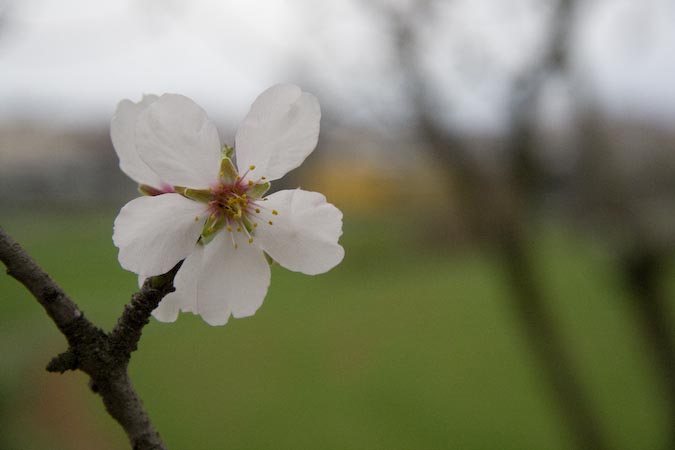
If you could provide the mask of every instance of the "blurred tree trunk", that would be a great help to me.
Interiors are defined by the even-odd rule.
[[[560,0],[553,16],[551,31],[540,60],[518,78],[512,88],[510,128],[506,143],[509,160],[506,176],[497,181],[472,160],[463,140],[438,123],[426,81],[418,69],[420,64],[413,18],[431,18],[434,1],[428,0],[415,3],[413,9],[404,13],[380,4],[380,15],[385,18],[393,36],[398,63],[402,70],[409,96],[416,118],[416,129],[421,139],[426,141],[433,156],[457,182],[460,212],[465,221],[465,229],[475,231],[492,243],[510,281],[512,307],[544,375],[551,386],[571,435],[580,450],[604,450],[609,448],[575,371],[564,340],[561,335],[544,293],[538,285],[529,243],[527,227],[531,206],[531,195],[536,186],[538,171],[534,157],[537,104],[544,82],[554,73],[563,73],[566,68],[566,47],[571,26],[574,1]]]
[[[664,284],[667,274],[666,269],[669,256],[668,243],[656,241],[644,231],[643,222],[653,220],[649,217],[641,217],[635,202],[642,202],[641,198],[633,199],[631,193],[637,188],[617,175],[617,168],[608,135],[598,111],[583,102],[579,102],[577,113],[582,151],[578,170],[580,191],[577,195],[582,201],[581,208],[583,214],[604,229],[612,229],[615,224],[620,224],[628,242],[618,244],[627,248],[618,250],[618,268],[625,288],[628,292],[635,318],[641,330],[646,347],[665,392],[668,411],[667,423],[670,424],[663,450],[675,449],[675,345],[673,333],[674,329],[669,315],[668,300]],[[645,182],[644,177],[639,177],[638,182]],[[635,148],[636,153],[644,149]],[[597,211],[601,211],[599,218]]]
[[[531,69],[524,72],[516,81],[511,92],[510,124],[506,153],[511,157],[510,180],[509,185],[513,199],[510,205],[511,211],[502,211],[502,235],[499,242],[503,263],[507,267],[513,290],[513,308],[517,315],[545,374],[553,389],[578,447],[582,449],[606,449],[610,448],[588,398],[584,393],[581,381],[577,377],[573,362],[563,338],[557,331],[559,327],[548,305],[546,294],[541,290],[529,246],[527,227],[534,202],[533,196],[540,191],[540,174],[536,158],[537,147],[536,136],[538,105],[544,84],[554,76],[565,77],[568,69],[568,45],[570,38],[575,4],[575,0],[559,0],[554,11],[550,29],[541,58]]]
[[[675,348],[672,335],[672,325],[668,319],[669,315],[668,303],[663,284],[664,278],[664,270],[666,259],[664,253],[648,248],[637,248],[627,254],[623,259],[623,272],[628,288],[632,294],[632,305],[636,313],[637,319],[641,324],[646,339],[650,346],[656,368],[659,370],[668,397],[670,431],[669,440],[664,449],[675,449]]]

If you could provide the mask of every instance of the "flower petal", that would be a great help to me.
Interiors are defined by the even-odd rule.
[[[344,248],[337,243],[342,233],[342,212],[333,205],[327,202],[323,194],[296,189],[279,191],[266,197],[267,201],[261,203],[264,207],[259,215],[260,223],[256,230],[256,236],[262,248],[275,260],[287,269],[311,275],[326,272],[341,262],[344,256]]]
[[[167,323],[174,322],[177,320],[180,309],[177,298],[170,293],[163,298],[155,309],[151,313],[158,321]]]
[[[240,173],[245,172],[252,165],[256,166],[251,178],[257,179],[264,175],[269,181],[280,178],[291,170],[297,168],[314,149],[318,140],[321,113],[318,101],[314,95],[302,91],[297,86],[280,84],[271,87],[261,94],[253,103],[250,110],[236,134],[236,153],[237,163]]]
[[[196,308],[197,290],[197,282],[202,263],[204,246],[195,244],[194,249],[187,257],[176,275],[174,281],[175,291],[167,295],[163,298],[158,306],[152,313],[157,320],[164,322],[174,322],[177,318],[179,311],[188,312],[194,312]]]
[[[204,256],[198,282],[196,311],[209,325],[224,325],[228,320],[230,314],[237,318],[253,315],[262,304],[270,283],[270,267],[261,249],[248,243],[243,234],[234,232],[238,248],[234,248],[231,232],[223,230],[204,248]]]
[[[136,125],[136,145],[140,156],[146,164],[156,172],[162,180],[171,185],[202,189],[209,188],[218,178],[221,156],[221,150],[217,129],[207,116],[204,110],[189,98],[175,94],[164,94],[140,113]]]
[[[208,213],[205,205],[185,198],[178,194],[169,193],[156,196],[137,198],[126,204],[121,210],[114,223],[113,241],[119,249],[118,260],[125,269],[147,276],[152,276],[165,273],[192,252],[200,234]]]
[[[137,103],[125,99],[118,104],[117,109],[111,121],[111,139],[115,150],[120,160],[120,167],[122,171],[139,184],[144,184],[161,190],[163,183],[159,176],[142,160],[138,154],[135,135],[136,131],[136,122],[140,113],[159,98],[154,95],[144,95],[142,100]]]

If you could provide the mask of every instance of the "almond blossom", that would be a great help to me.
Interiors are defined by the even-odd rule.
[[[122,267],[138,274],[140,280],[167,272],[180,261],[184,261],[174,280],[176,291],[166,296],[153,314],[159,321],[174,322],[180,311],[198,314],[210,325],[224,325],[231,315],[237,318],[253,315],[262,303],[270,283],[270,259],[291,270],[311,275],[326,272],[342,261],[345,252],[338,242],[342,232],[342,213],[321,194],[300,189],[279,191],[265,196],[271,183],[300,165],[317,145],[321,112],[317,98],[293,85],[274,85],[256,99],[236,134],[234,148],[221,145],[217,130],[202,108],[190,99],[181,95],[144,96],[138,104],[125,99],[120,103],[111,123],[111,137],[123,171],[140,185],[139,189],[145,196],[134,199],[123,207],[115,220],[113,237]]]

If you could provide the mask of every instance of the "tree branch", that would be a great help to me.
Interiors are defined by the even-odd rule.
[[[124,429],[134,450],[166,450],[164,443],[152,424],[140,398],[132,386],[128,373],[128,364],[131,354],[137,347],[144,326],[148,323],[151,312],[155,309],[163,297],[173,290],[173,280],[182,262],[178,263],[173,269],[164,275],[148,278],[141,289],[134,295],[111,333],[107,334],[87,319],[75,303],[28,254],[28,253],[0,227],[0,259],[7,268],[7,273],[25,286],[39,302],[68,341],[69,348],[49,362],[47,371],[63,373],[68,370],[80,370],[91,376],[90,386],[93,391],[101,396],[107,411]]]
[[[37,264],[15,241],[0,228],[0,258],[7,267],[7,273],[25,286],[39,302],[56,325],[68,338],[66,332],[73,322],[83,317],[82,313],[77,306],[53,280]]]
[[[148,323],[151,313],[158,305],[162,298],[174,290],[173,279],[181,266],[182,261],[165,274],[149,278],[145,282],[140,290],[132,296],[130,304],[126,305],[123,313],[109,336],[111,344],[120,357],[129,357],[131,352],[135,351],[141,336],[143,327]]]

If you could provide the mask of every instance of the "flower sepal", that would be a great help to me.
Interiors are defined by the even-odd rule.
[[[189,199],[202,203],[208,203],[213,199],[213,194],[211,190],[206,190],[192,189],[179,186],[174,187],[176,192],[180,194]]]
[[[223,158],[227,158],[232,159],[232,158],[234,154],[234,147],[232,147],[226,144],[223,144],[221,151]]]
[[[226,225],[226,221],[221,219],[217,214],[211,214],[204,225],[200,238],[199,243],[205,245],[212,241],[218,231]]]
[[[138,185],[138,190],[142,195],[147,196],[156,196],[161,194],[165,192],[158,189],[148,185],[142,184]]]
[[[270,186],[269,182],[255,184],[248,188],[247,192],[246,192],[249,197],[254,198],[260,198],[269,190]]]
[[[239,176],[236,168],[234,164],[229,156],[224,156],[221,161],[219,175],[222,182],[226,184],[230,184],[234,183],[239,180]]]

